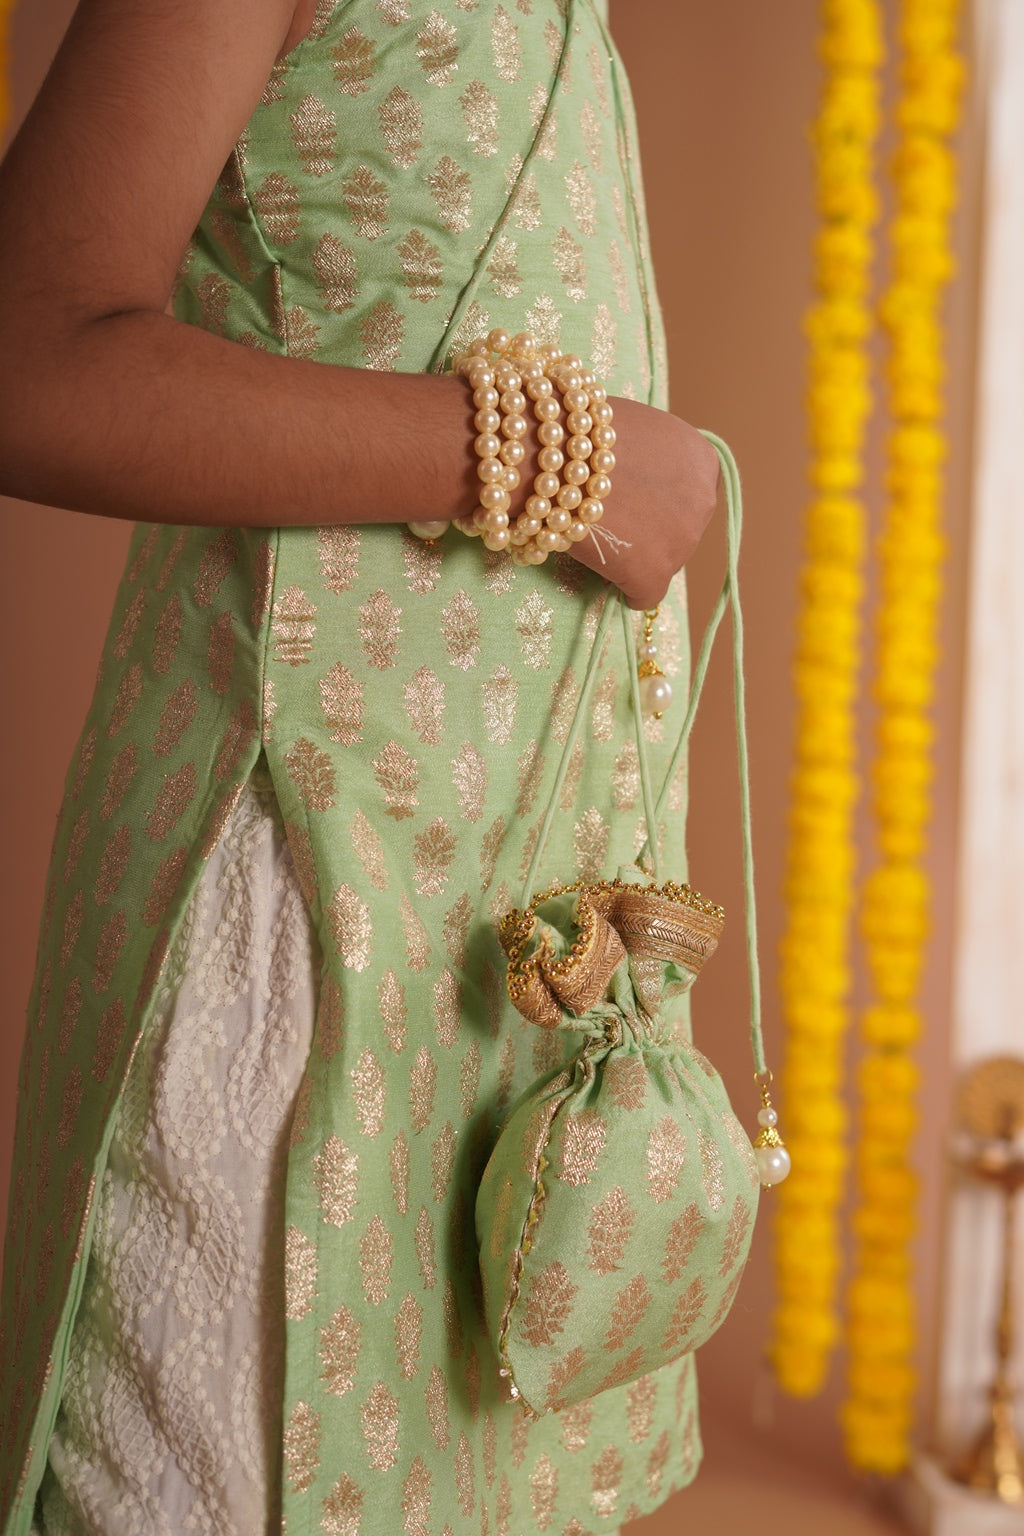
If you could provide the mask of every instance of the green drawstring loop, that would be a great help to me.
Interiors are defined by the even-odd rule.
[[[718,454],[725,493],[727,573],[698,651],[683,725],[657,802],[653,798],[639,693],[639,685],[631,613],[621,593],[608,593],[599,621],[584,678],[524,887],[521,907],[526,908],[536,888],[537,874],[569,767],[592,696],[613,612],[619,607],[626,652],[646,825],[648,837],[636,861],[640,863],[649,849],[654,883],[662,884],[657,827],[666,807],[671,782],[686,752],[709,665],[712,648],[726,610],[732,609],[734,702],[740,791],[745,929],[750,998],[750,1035],[755,1071],[759,1078],[767,1074],[762,1035],[760,974],[759,970],[744,672],[744,634],[739,592],[738,566],[742,524],[742,501],[739,476],[733,455],[723,440],[710,432],[703,433]]]

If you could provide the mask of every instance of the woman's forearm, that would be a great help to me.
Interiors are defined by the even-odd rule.
[[[255,351],[152,312],[139,311],[92,320],[49,340],[26,341],[17,375],[10,374],[0,410],[0,490],[23,499],[113,517],[170,523],[251,526],[382,522],[450,518],[471,508],[476,482],[471,398],[463,381],[454,378],[336,368]]]

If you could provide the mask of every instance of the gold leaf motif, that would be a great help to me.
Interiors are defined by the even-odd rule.
[[[416,834],[414,841],[414,877],[417,891],[423,896],[435,896],[441,894],[448,880],[452,862],[457,848],[457,840],[444,818],[438,817],[422,832]]]
[[[411,1125],[418,1134],[429,1124],[433,1111],[437,1079],[437,1066],[428,1046],[421,1046],[410,1074],[409,1100]]]
[[[312,1484],[320,1465],[321,1423],[319,1414],[307,1403],[299,1401],[295,1405],[284,1429],[282,1438],[285,1475],[293,1493],[304,1493]]]
[[[362,354],[368,368],[377,371],[394,371],[396,362],[402,350],[405,321],[403,314],[386,298],[376,303],[359,325]]]
[[[609,85],[606,61],[596,43],[592,43],[588,51],[588,60],[595,96],[601,111],[607,117],[610,110]]]
[[[410,169],[418,159],[423,146],[423,118],[422,107],[402,85],[396,85],[378,106],[378,113],[383,137],[389,156],[395,164],[404,169]]]
[[[498,148],[499,105],[496,97],[481,80],[473,79],[459,98],[468,141],[475,154],[487,157],[496,155]]]
[[[410,1153],[408,1143],[403,1132],[399,1131],[389,1154],[389,1168],[393,1194],[396,1207],[400,1215],[405,1216],[408,1212],[410,1165]]]
[[[531,332],[539,343],[559,345],[563,320],[563,315],[556,307],[550,295],[542,292],[526,312],[526,320]]]
[[[415,1245],[421,1278],[426,1289],[432,1289],[436,1283],[436,1262],[434,1248],[434,1224],[426,1208],[422,1207],[418,1216],[415,1231]]]
[[[631,306],[631,291],[625,263],[620,247],[616,241],[611,241],[608,252],[608,263],[618,307],[621,313],[629,313]]]
[[[379,1215],[375,1214],[360,1241],[360,1265],[364,1294],[370,1305],[379,1306],[389,1295],[392,1264],[393,1260],[392,1241],[389,1231]]]
[[[579,120],[581,133],[592,168],[600,178],[603,174],[603,136],[600,122],[589,98],[581,110]]]
[[[602,1277],[619,1269],[635,1220],[635,1214],[622,1188],[616,1185],[606,1197],[593,1207],[588,1232],[588,1266]]]
[[[135,742],[128,742],[116,755],[108,772],[100,807],[100,818],[106,822],[111,819],[119,807],[138,770],[138,751]]]
[[[281,58],[275,61],[261,98],[261,105],[271,105],[284,99],[284,82],[288,67],[287,58]]]
[[[331,173],[335,167],[337,115],[313,94],[306,94],[290,117],[292,143],[306,173],[319,178]]]
[[[478,821],[483,813],[486,796],[488,777],[487,761],[468,740],[463,745],[461,752],[451,761],[452,779],[463,817],[472,824]]]
[[[574,827],[574,849],[578,874],[584,879],[591,880],[600,879],[606,863],[610,828],[597,807],[590,807]]]
[[[111,711],[107,726],[108,737],[113,737],[119,733],[137,706],[142,690],[142,670],[139,663],[135,663],[121,678]]]
[[[488,740],[499,745],[506,745],[511,741],[515,725],[520,685],[508,667],[502,662],[482,686],[482,703]]]
[[[417,1455],[403,1484],[402,1500],[403,1528],[404,1536],[430,1536],[431,1488],[431,1475],[422,1457]]]
[[[294,1225],[287,1228],[285,1244],[285,1317],[291,1321],[300,1321],[312,1311],[317,1286],[317,1252],[315,1244]]]
[[[89,810],[86,806],[79,814],[72,829],[69,840],[69,844],[64,863],[63,876],[65,883],[69,881],[76,868],[88,836],[89,824]]]
[[[506,833],[506,825],[503,817],[499,815],[492,824],[482,840],[480,853],[481,889],[486,891],[493,879],[496,864]]]
[[[701,1315],[706,1296],[705,1286],[701,1276],[696,1276],[676,1304],[662,1343],[663,1350],[671,1357],[682,1352],[689,1346],[692,1333]]]
[[[180,558],[189,530],[182,528],[175,538],[163,561],[154,585],[157,592],[163,592],[171,578]]]
[[[359,165],[341,184],[342,199],[360,236],[371,241],[379,238],[386,233],[387,228],[389,201],[387,186],[366,165]]]
[[[617,326],[608,304],[600,303],[595,308],[592,330],[590,356],[593,369],[599,370],[601,378],[606,378],[613,374],[616,364],[616,342]]]
[[[344,1474],[334,1485],[329,1495],[324,1499],[321,1529],[327,1536],[360,1536],[362,1507],[364,1500],[364,1493],[348,1474]]]
[[[383,20],[391,25],[398,25],[410,19],[410,7],[409,0],[377,0],[377,10],[381,12]]]
[[[384,1126],[386,1095],[386,1079],[378,1061],[370,1049],[366,1047],[350,1074],[353,1082],[353,1092],[356,1103],[356,1116],[363,1134],[372,1139],[380,1134]]]
[[[354,97],[368,90],[375,65],[375,44],[358,27],[351,27],[342,37],[332,51],[334,76],[339,89],[344,93]]]
[[[127,581],[133,584],[138,581],[149,562],[159,540],[160,530],[155,524],[147,533],[133,559],[127,574]]]
[[[411,971],[419,973],[426,969],[430,961],[430,945],[426,930],[420,918],[403,891],[400,897],[400,909],[404,932],[406,949],[406,964]]]
[[[515,807],[516,815],[522,818],[527,816],[534,805],[544,772],[544,758],[538,742],[532,739],[519,757],[517,768],[518,777],[517,782],[518,794]]]
[[[556,70],[562,53],[565,41],[564,31],[557,26],[552,19],[548,19],[544,26],[544,41],[547,50],[552,71]]]
[[[294,668],[309,661],[316,630],[317,608],[298,585],[291,585],[284,590],[273,604],[271,630],[275,638],[275,659]]]
[[[263,225],[271,243],[280,246],[290,245],[297,239],[299,230],[300,206],[298,190],[294,183],[279,172],[271,172],[252,193],[253,206]]]
[[[289,749],[285,756],[287,770],[303,804],[310,810],[325,811],[335,806],[335,770],[330,756],[309,739],[304,737],[298,739]]]
[[[524,659],[527,665],[538,671],[549,665],[552,640],[552,622],[555,611],[545,600],[540,592],[534,588],[527,596],[516,611],[515,626],[519,634]]]
[[[450,82],[458,68],[458,35],[455,27],[446,21],[440,10],[434,9],[429,14],[426,21],[417,34],[417,54],[426,79],[429,84],[442,88]]]
[[[571,1454],[576,1454],[587,1446],[593,1412],[593,1403],[587,1400],[571,1407],[562,1409],[559,1415],[562,1432],[562,1442],[565,1450]]]
[[[519,79],[522,65],[522,46],[517,25],[502,5],[498,5],[492,18],[491,39],[495,68],[500,79],[513,84]]]
[[[510,1528],[512,1499],[511,1488],[507,1474],[503,1472],[499,1481],[496,1508],[497,1536],[509,1536]]]
[[[552,1344],[565,1328],[578,1290],[565,1266],[559,1261],[553,1261],[534,1274],[525,1301],[525,1316],[522,1325],[522,1333],[527,1342],[536,1347]]]
[[[446,1121],[439,1132],[432,1149],[431,1162],[431,1183],[435,1200],[441,1203],[446,1199],[451,1181],[454,1165],[456,1146],[456,1137],[454,1129],[450,1122]]]
[[[468,307],[463,317],[449,337],[449,355],[453,356],[468,347],[476,335],[486,331],[490,324],[489,313],[474,299]]]
[[[485,1415],[482,1446],[484,1473],[486,1484],[489,1489],[493,1487],[496,1474],[497,1448],[497,1433],[494,1418],[489,1409]]]
[[[258,731],[258,726],[249,698],[243,697],[229,719],[214,765],[215,776],[220,779],[230,778],[236,771],[241,760]],[[231,806],[225,812],[225,822]]]
[[[190,761],[174,772],[165,775],[154,808],[146,817],[147,834],[151,841],[162,841],[169,835],[187,809],[198,790],[198,781],[194,762]]]
[[[231,285],[223,278],[215,274],[207,274],[200,282],[195,290],[200,307],[200,324],[202,328],[217,335],[225,335],[227,328],[227,311],[232,291]]]
[[[406,1030],[407,1008],[404,989],[393,969],[389,968],[378,985],[378,1005],[390,1047],[394,1052],[399,1053],[404,1047],[406,1039]]]
[[[557,1467],[546,1454],[542,1454],[538,1459],[529,1478],[531,1504],[534,1521],[541,1532],[546,1531],[554,1517],[558,1491],[558,1474]]]
[[[586,276],[586,265],[583,249],[563,226],[556,235],[553,245],[553,253],[555,266],[564,285],[568,296],[576,304],[587,297]]]
[[[567,770],[560,797],[560,808],[567,813],[573,809],[584,764],[584,751],[582,741],[577,741],[573,748]]]
[[[534,173],[530,171],[517,185],[512,200],[511,216],[517,227],[525,232],[534,232],[542,226],[544,217]],[[561,319],[560,315],[556,320],[560,327]]]
[[[412,1380],[418,1372],[420,1356],[423,1315],[423,1310],[411,1294],[407,1294],[396,1316],[394,1325],[396,1354],[400,1371],[405,1380]]]
[[[601,679],[594,692],[592,708],[592,734],[597,741],[606,742],[611,740],[615,731],[615,708],[618,691],[618,682],[614,669],[610,668]]]
[[[361,1330],[359,1322],[348,1308],[342,1304],[321,1331],[319,1350],[321,1373],[320,1379],[327,1391],[336,1396],[343,1396],[353,1388],[361,1341]]]
[[[104,905],[111,900],[118,888],[128,867],[131,851],[131,830],[126,824],[113,833],[104,848],[99,872],[94,889],[94,897],[98,905]]]
[[[442,611],[442,632],[451,665],[465,672],[478,664],[480,652],[480,611],[466,591],[461,588]]]
[[[358,1158],[335,1133],[325,1139],[321,1152],[313,1160],[313,1183],[318,1195],[321,1212],[325,1221],[339,1228],[352,1219],[358,1195]]]
[[[337,662],[319,683],[321,703],[330,740],[349,747],[362,740],[362,729],[364,702],[364,686],[342,663]]]
[[[58,1147],[66,1147],[70,1142],[81,1105],[83,1094],[83,1082],[81,1070],[74,1065],[65,1083],[57,1138]],[[42,1275],[37,1274],[37,1301],[41,1302],[41,1296],[48,1282]],[[40,1259],[40,1267],[45,1275],[45,1267]]]
[[[81,794],[86,782],[95,754],[97,736],[95,727],[91,727],[82,741],[75,769],[75,773],[71,791],[71,800],[77,800]]]
[[[596,1514],[603,1519],[611,1519],[616,1513],[624,1465],[622,1454],[610,1444],[594,1462],[592,1469],[592,1489],[591,1502]]]
[[[66,1055],[71,1043],[80,1013],[82,997],[81,981],[77,977],[73,977],[66,986],[61,1006],[61,1018],[58,1039],[58,1052],[62,1057]]]
[[[396,820],[401,820],[412,816],[419,803],[418,796],[419,771],[416,760],[394,739],[388,741],[372,765],[376,779],[384,794],[386,805],[386,814]]]
[[[613,184],[611,191],[612,203],[618,225],[623,238],[628,242],[630,237],[628,222],[622,191],[618,184]]]
[[[607,1059],[604,1072],[604,1083],[614,1103],[627,1112],[642,1108],[646,1098],[648,1078],[648,1073],[643,1059],[639,1056],[614,1055]]]
[[[675,1121],[669,1116],[664,1116],[649,1133],[647,1151],[647,1185],[649,1193],[656,1203],[662,1203],[672,1197],[685,1161],[686,1145],[684,1138]]]
[[[622,811],[633,809],[637,803],[640,791],[639,759],[635,742],[631,740],[625,743],[616,758],[612,773],[612,784],[615,809]]]
[[[510,591],[517,578],[517,568],[506,550],[493,551],[483,548],[484,582],[487,590],[497,595],[504,595]]]
[[[444,923],[444,938],[446,950],[453,965],[463,969],[466,963],[469,929],[473,913],[473,907],[467,891],[463,891],[454,906],[446,913]]]
[[[383,589],[378,589],[359,610],[360,622],[359,630],[365,658],[369,665],[383,671],[395,665],[401,631],[401,610]]]
[[[442,285],[443,269],[439,249],[418,230],[414,228],[396,248],[410,297],[414,302],[429,303],[436,297]]]
[[[588,1108],[577,1114],[568,1114],[562,1118],[561,1177],[569,1184],[576,1187],[588,1184],[606,1140],[606,1126],[596,1110]]]
[[[418,595],[425,595],[437,589],[442,571],[443,551],[439,542],[424,541],[406,532],[403,537],[402,548],[405,575],[408,589]]]
[[[606,1338],[606,1348],[610,1353],[621,1349],[642,1321],[650,1305],[651,1294],[643,1274],[638,1274],[617,1294],[613,1307],[613,1319]]]
[[[649,1436],[653,1424],[657,1397],[657,1384],[653,1375],[647,1375],[629,1385],[626,1395],[627,1413],[630,1429],[630,1438],[637,1445]]]
[[[717,1212],[724,1203],[724,1171],[721,1153],[715,1138],[706,1130],[698,1129],[698,1141],[701,1163],[701,1175],[704,1192],[710,1209]]]
[[[442,227],[454,233],[463,234],[470,226],[472,214],[472,182],[470,176],[449,155],[442,157],[426,179],[438,208],[439,220]]]
[[[312,254],[312,265],[320,298],[324,308],[330,312],[341,313],[353,307],[358,295],[358,269],[354,251],[328,231],[321,236]],[[356,530],[345,528],[344,533],[351,534]],[[319,532],[339,532],[334,529]]]
[[[141,588],[133,597],[124,614],[113,648],[113,655],[121,661],[126,657],[139,626],[148,595],[147,589]]]
[[[213,234],[222,247],[228,259],[235,268],[240,281],[247,285],[253,283],[254,271],[243,241],[240,225],[233,214],[222,208],[215,208],[211,214],[211,226]]]
[[[648,1493],[652,1500],[660,1498],[663,1474],[671,1451],[671,1441],[667,1431],[662,1431],[648,1460],[646,1478]]]
[[[443,1451],[447,1449],[450,1439],[450,1429],[446,1381],[443,1373],[436,1364],[431,1370],[425,1393],[427,1415],[434,1443],[438,1450]]]
[[[368,907],[350,886],[343,884],[336,892],[331,902],[328,914],[328,922],[343,965],[351,969],[362,971],[369,965],[372,939],[372,923]]]
[[[472,1516],[476,1503],[473,1455],[466,1434],[462,1433],[459,1438],[455,1459],[455,1486],[461,1512],[467,1518]],[[451,1526],[444,1529],[451,1536]]]
[[[222,696],[230,691],[235,649],[235,639],[233,625],[233,613],[227,609],[211,625],[207,651],[207,663],[211,686],[214,692]]]
[[[350,830],[353,847],[364,871],[372,886],[377,890],[386,891],[389,883],[386,862],[382,840],[361,809],[357,809]]]
[[[518,268],[518,249],[516,241],[510,235],[502,234],[496,242],[487,267],[488,278],[496,293],[503,299],[513,299],[521,292],[522,286]]]
[[[451,1048],[456,1042],[459,1036],[462,1011],[462,999],[461,986],[451,969],[445,966],[433,990],[435,1026],[440,1043],[446,1048]]]
[[[709,1331],[714,1331],[724,1319],[734,1303],[743,1275],[742,1267],[734,1275],[726,1288],[717,1308]]]
[[[577,159],[565,176],[566,195],[568,204],[574,218],[583,234],[591,238],[596,232],[596,195],[589,174]]]
[[[727,1230],[719,1272],[722,1278],[726,1277],[743,1255],[750,1218],[749,1208],[741,1196],[737,1194]]]
[[[460,1073],[460,1107],[463,1118],[469,1119],[475,1111],[479,1088],[482,1062],[482,1052],[477,1040],[471,1040],[464,1057]]]
[[[439,745],[441,741],[445,703],[445,685],[428,666],[420,666],[403,689],[407,715],[412,729],[420,741],[428,745]]]
[[[315,1046],[319,1055],[323,1060],[329,1060],[339,1053],[344,1042],[345,1007],[343,993],[328,970],[324,975],[321,987],[319,1006],[316,1018]],[[297,846],[294,829],[288,828],[289,840],[294,852]],[[311,873],[309,878],[315,882],[315,874]],[[297,862],[297,870],[301,864]]]

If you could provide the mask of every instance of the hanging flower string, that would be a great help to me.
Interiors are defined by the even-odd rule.
[[[958,123],[964,69],[955,47],[960,0],[903,0],[900,15],[900,64],[891,248],[892,277],[879,311],[888,342],[886,374],[892,428],[886,446],[886,503],[880,549],[880,608],[877,622],[875,695],[878,717],[871,783],[879,862],[865,883],[860,911],[872,999],[860,1022],[864,1049],[859,1078],[854,1271],[848,1294],[848,1378],[842,1417],[848,1457],[856,1468],[893,1474],[908,1462],[915,1381],[911,1249],[918,1189],[911,1164],[918,1073],[912,1052],[922,1026],[916,996],[924,960],[930,902],[925,859],[932,773],[932,720],[943,551],[941,519],[946,439],[943,430],[943,292],[954,270],[949,230],[956,197],[955,161],[950,142]]]
[[[872,230],[879,213],[874,171],[883,47],[881,7],[873,0],[825,0],[820,51],[825,69],[823,96],[813,135],[819,228],[814,247],[815,301],[806,319],[811,358],[808,400],[813,496],[806,518],[795,675],[798,714],[786,870],[787,919],[782,945],[781,988],[787,1035],[782,1084],[794,1173],[780,1189],[775,1241],[778,1295],[771,1352],[779,1384],[792,1395],[812,1396],[821,1388],[837,1336],[840,1252],[839,1209],[844,1189],[846,1115],[842,1095],[845,1038],[849,1021],[850,927],[855,894],[853,818],[858,789],[855,740],[865,515],[861,495],[865,427],[870,408],[868,343],[873,323],[871,306]]]

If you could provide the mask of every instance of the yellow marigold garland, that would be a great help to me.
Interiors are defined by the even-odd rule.
[[[870,411],[868,343],[873,326],[870,292],[877,196],[874,172],[883,50],[881,5],[874,0],[825,0],[820,51],[827,75],[813,135],[817,202],[822,222],[814,245],[816,300],[807,315],[812,501],[807,513],[795,669],[798,715],[786,868],[787,925],[782,943],[781,985],[787,1037],[782,1080],[793,1172],[780,1189],[776,1237],[777,1306],[771,1352],[778,1382],[793,1395],[810,1396],[820,1390],[838,1333],[839,1209],[844,1187],[846,1112],[841,1092],[845,1037],[849,1019],[850,921],[855,895],[853,818],[858,789],[855,740],[865,515],[860,495],[865,424]]]
[[[886,507],[880,547],[880,609],[877,622],[875,695],[879,714],[871,779],[880,861],[864,885],[861,918],[872,996],[860,1026],[866,1051],[859,1072],[854,1271],[848,1294],[848,1377],[842,1419],[848,1457],[857,1468],[892,1474],[908,1462],[915,1380],[913,1361],[915,1338],[910,1245],[914,1229],[917,1186],[911,1163],[918,1071],[911,1053],[921,1027],[916,998],[928,929],[929,889],[924,859],[930,810],[932,722],[943,551],[941,520],[945,437],[942,429],[944,364],[941,304],[953,267],[949,228],[956,192],[951,138],[957,126],[964,68],[955,48],[960,0],[902,0],[900,19],[900,93],[897,108],[898,143],[893,168],[895,203],[890,234],[892,277],[879,312],[889,343],[886,371],[892,427],[886,451]]]

